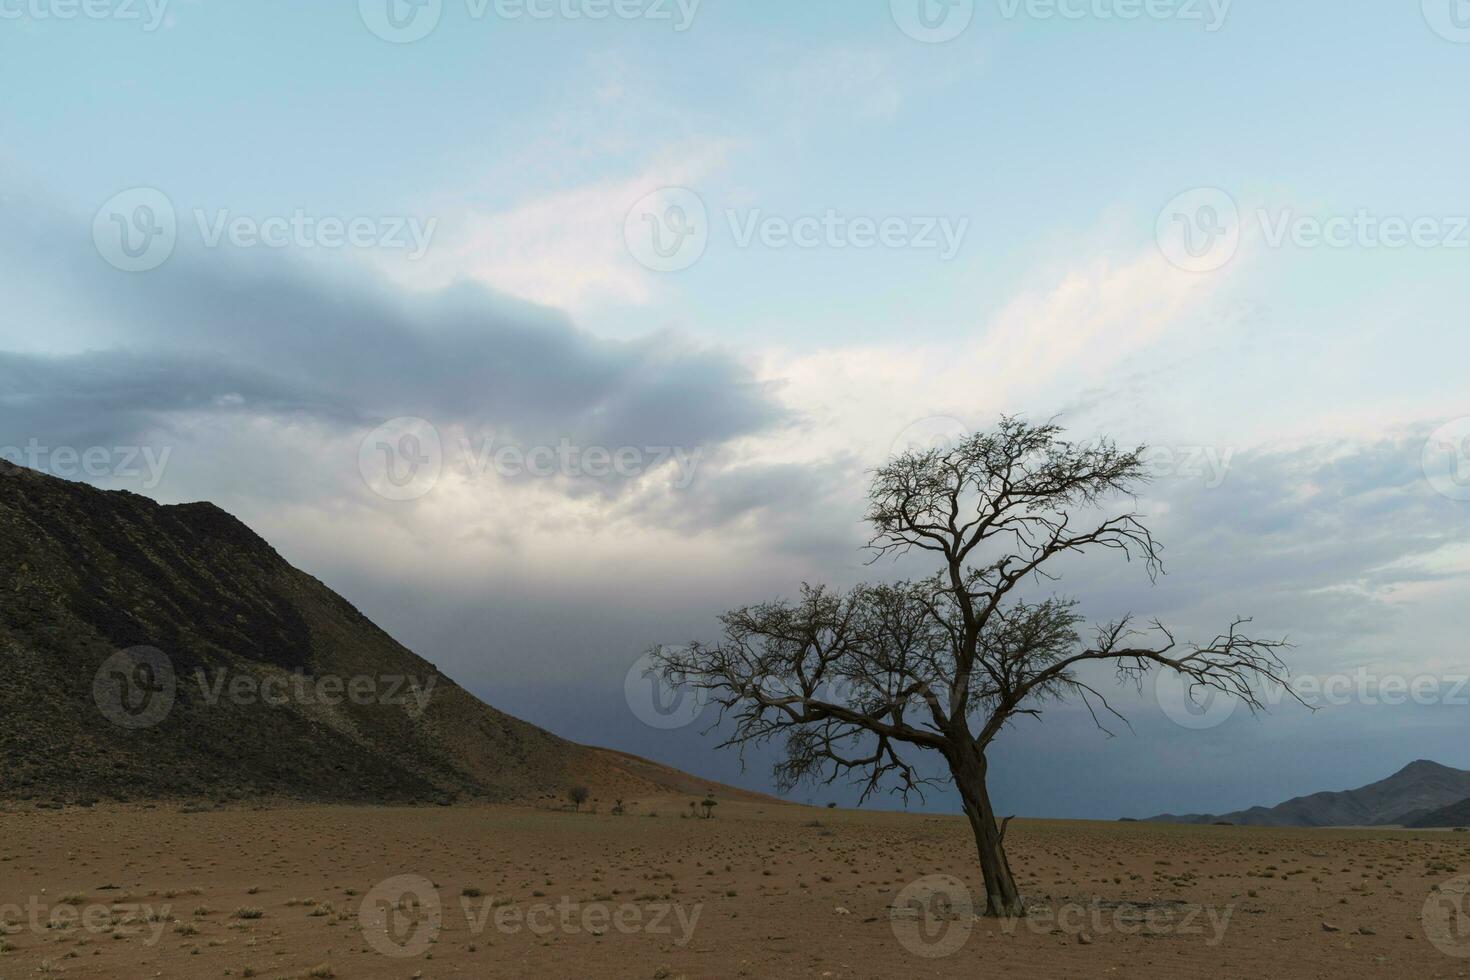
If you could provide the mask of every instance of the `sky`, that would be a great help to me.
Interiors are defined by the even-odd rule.
[[[918,561],[870,563],[862,517],[867,474],[897,450],[947,441],[1010,414],[1058,421],[1075,437],[1149,446],[1152,481],[1136,502],[1167,549],[1165,578],[1095,557],[1054,584],[1092,619],[1160,615],[1183,636],[1208,640],[1238,613],[1295,644],[1288,660],[1315,712],[1284,699],[1259,717],[1227,702],[1194,712],[1168,687],[1116,692],[1132,726],[1105,737],[1074,704],[1010,728],[992,751],[992,795],[1005,813],[1095,818],[1231,809],[1373,781],[1420,757],[1470,769],[1463,719],[1470,695],[1462,600],[1470,571],[1469,200],[1462,94],[1470,75],[1470,5],[1182,0],[359,0],[0,0],[0,254],[0,455],[25,465],[170,502],[212,499],[489,703],[576,740],[617,747],[755,789],[771,788],[769,753],[740,762],[702,717],[660,715],[637,675],[649,645],[717,639],[720,612],[824,582],[842,586],[928,572]],[[852,788],[815,786],[793,798],[851,803]],[[956,810],[942,791],[912,807]]]

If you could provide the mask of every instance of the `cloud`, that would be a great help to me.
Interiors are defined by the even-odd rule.
[[[495,427],[520,439],[566,437],[598,445],[651,444],[692,446],[714,444],[777,424],[784,414],[738,358],[664,332],[629,340],[605,340],[582,330],[558,312],[498,296],[481,287],[462,285],[424,294],[397,289],[360,272],[301,265],[284,258],[227,250],[181,252],[154,273],[121,275],[49,231],[42,248],[0,243],[18,277],[44,282],[74,305],[83,304],[99,325],[70,351],[7,357],[13,394],[24,399],[28,419],[80,417],[98,408],[127,417],[202,408],[227,396],[240,408],[267,413],[308,413],[340,421],[412,415],[475,427]]]
[[[479,282],[505,295],[577,313],[605,304],[648,305],[658,296],[659,281],[655,273],[639,265],[629,253],[623,236],[627,215],[642,198],[663,188],[697,186],[722,162],[726,150],[719,142],[666,149],[655,161],[626,177],[578,184],[538,194],[497,212],[462,207],[457,216],[447,220],[433,252],[413,268],[411,280],[441,287],[459,281]]]

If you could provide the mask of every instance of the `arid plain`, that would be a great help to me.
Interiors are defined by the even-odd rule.
[[[689,977],[1302,977],[1464,977],[1470,937],[1442,912],[1436,890],[1455,891],[1470,868],[1470,837],[1441,831],[1310,830],[1017,820],[1006,837],[1032,913],[1020,924],[977,919],[964,906],[964,892],[980,890],[971,837],[962,818],[815,809],[790,805],[724,801],[708,820],[683,797],[631,802],[615,817],[604,799],[583,812],[511,807],[368,808],[323,806],[240,809],[121,805],[49,810],[14,802],[0,810],[0,914],[5,920],[0,980],[47,976],[435,978],[504,976]]]

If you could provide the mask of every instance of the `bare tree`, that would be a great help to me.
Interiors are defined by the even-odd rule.
[[[580,806],[589,798],[589,791],[587,787],[583,786],[573,786],[567,792],[567,797],[569,801],[573,803],[576,811],[580,812]]]
[[[1142,448],[1124,452],[1111,443],[1077,444],[1065,440],[1059,427],[1004,417],[993,431],[975,434],[951,449],[904,453],[875,472],[868,497],[874,559],[914,551],[930,552],[941,569],[929,579],[855,588],[845,593],[805,585],[797,602],[781,600],[736,609],[723,616],[723,642],[653,650],[666,681],[704,690],[734,727],[725,745],[743,748],[781,737],[786,751],[775,772],[781,788],[851,776],[864,786],[862,800],[884,785],[905,798],[934,782],[910,762],[907,749],[930,749],[943,757],[973,829],[991,916],[1023,916],[1025,909],[1003,847],[1008,819],[999,822],[987,788],[987,749],[1017,715],[1035,716],[1050,699],[1078,698],[1106,734],[1108,718],[1126,721],[1076,668],[1096,661],[1114,667],[1117,681],[1139,685],[1153,667],[1181,674],[1191,695],[1214,690],[1239,697],[1254,711],[1264,708],[1257,685],[1288,680],[1279,652],[1286,642],[1254,639],[1242,632],[1250,620],[1238,619],[1207,644],[1180,644],[1158,620],[1136,629],[1131,615],[1097,626],[1084,638],[1075,602],[1063,598],[1026,599],[1022,585],[1053,580],[1057,559],[1103,549],[1142,562],[1152,580],[1162,569],[1158,545],[1136,512],[1105,518],[1104,502],[1143,483]]]

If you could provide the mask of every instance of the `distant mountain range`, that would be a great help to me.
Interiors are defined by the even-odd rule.
[[[211,798],[222,801],[268,797],[323,801],[406,802],[561,800],[572,785],[587,785],[594,799],[662,795],[753,796],[633,756],[574,744],[484,704],[385,633],[339,595],[291,565],[244,524],[209,502],[164,506],[136,494],[99,490],[0,462],[0,798],[75,801],[106,799]]]
[[[1338,792],[1322,792],[1295,798],[1270,808],[1260,806],[1224,814],[1166,814],[1149,818],[1148,822],[1200,824],[1225,823],[1248,826],[1303,827],[1394,825],[1429,827],[1470,825],[1470,771],[1454,769],[1431,761],[1419,759],[1388,778],[1357,789]]]

